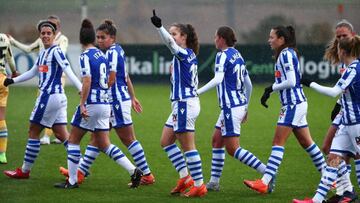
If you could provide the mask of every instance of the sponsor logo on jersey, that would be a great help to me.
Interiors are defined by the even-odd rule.
[[[46,65],[39,65],[38,67],[38,71],[43,73],[47,73],[48,71],[48,66]]]

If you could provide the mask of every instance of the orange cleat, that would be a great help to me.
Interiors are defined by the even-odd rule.
[[[192,185],[193,187],[194,182],[190,175],[187,176],[179,179],[177,183],[177,186],[171,190],[171,193],[172,195],[182,193],[187,189],[191,187]]]
[[[79,170],[77,170],[77,176],[78,182],[76,183],[81,184],[82,184],[85,179],[85,175]],[[59,170],[62,175],[66,177],[69,177],[68,171],[69,170],[63,167],[59,167]]]
[[[186,193],[183,195],[186,197],[202,197],[206,195],[207,193],[208,192],[206,187],[205,184],[202,184],[202,185],[198,187],[194,186],[190,188],[190,190]]]
[[[140,184],[143,185],[150,185],[155,183],[155,179],[152,173],[145,175],[141,177],[141,179]]]
[[[17,168],[17,169],[13,171],[9,170],[4,171],[3,173],[7,176],[11,178],[18,179],[28,179],[29,177],[30,171],[26,172],[27,173],[22,172],[22,169],[21,168]]]
[[[265,194],[269,193],[269,186],[263,183],[261,179],[258,179],[254,181],[246,180],[244,180],[244,184],[249,187],[249,188],[258,192],[258,193]]]
[[[314,201],[310,198],[306,198],[303,200],[293,199],[293,201],[291,202],[296,203],[314,203]]]

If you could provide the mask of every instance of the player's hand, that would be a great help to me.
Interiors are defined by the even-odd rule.
[[[300,83],[308,87],[310,87],[310,85],[312,81],[306,78],[302,77],[300,81]]]
[[[269,86],[264,89],[264,92],[261,98],[261,103],[264,107],[268,108],[268,104],[267,106],[266,102],[270,97],[271,92],[273,92],[272,85]]]
[[[331,121],[333,121],[339,113],[341,109],[341,105],[337,103],[336,103],[331,113]]]
[[[6,78],[3,83],[4,86],[6,87],[14,83],[14,80],[10,78]]]
[[[154,26],[158,28],[160,28],[162,25],[161,20],[157,15],[156,17],[155,9],[153,9],[153,16],[151,17],[151,21]]]
[[[11,78],[14,78],[20,75],[20,72],[16,71],[12,73]]]
[[[133,110],[137,113],[141,113],[143,110],[141,104],[137,99],[138,98],[133,98],[132,100],[132,104]]]
[[[89,118],[89,114],[88,113],[85,105],[80,105],[80,112],[82,117],[86,120]]]

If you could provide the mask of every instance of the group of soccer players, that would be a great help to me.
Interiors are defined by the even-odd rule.
[[[234,47],[236,39],[233,29],[227,26],[218,27],[214,37],[215,46],[219,50],[215,59],[215,77],[198,90],[197,57],[199,46],[198,38],[193,25],[176,23],[171,25],[168,32],[163,26],[161,18],[153,10],[152,23],[156,28],[163,43],[167,46],[174,57],[170,68],[171,76],[171,112],[163,128],[161,139],[161,145],[172,164],[179,174],[177,185],[171,190],[171,194],[180,194],[185,197],[202,197],[210,190],[218,191],[220,187],[219,181],[224,167],[225,150],[234,158],[258,171],[263,177],[255,181],[245,180],[243,184],[260,193],[269,193],[274,190],[276,175],[284,154],[284,144],[293,131],[301,146],[306,150],[322,177],[316,194],[312,199],[298,200],[292,202],[322,202],[330,188],[335,184],[339,191],[337,201],[357,198],[350,181],[348,167],[345,161],[345,155],[356,155],[360,150],[356,142],[356,135],[360,133],[360,94],[357,85],[360,81],[360,63],[358,59],[360,55],[360,38],[354,34],[342,36],[353,32],[352,24],[342,20],[337,26],[336,38],[327,51],[327,57],[333,63],[342,63],[345,70],[337,84],[332,88],[326,88],[301,76],[294,28],[290,26],[278,26],[271,29],[268,42],[274,52],[275,64],[275,82],[265,89],[260,103],[268,108],[266,102],[272,93],[277,91],[282,105],[274,136],[272,150],[267,164],[262,163],[255,155],[240,146],[239,141],[241,126],[247,119],[247,110],[252,90],[252,84],[242,56]],[[40,92],[30,117],[29,137],[22,167],[12,171],[4,171],[5,175],[15,179],[28,178],[33,164],[40,150],[40,133],[45,127],[53,129],[57,138],[63,142],[68,154],[67,159],[69,169],[61,168],[61,173],[69,178],[63,183],[55,184],[55,187],[68,189],[77,188],[87,175],[92,164],[101,151],[105,153],[128,172],[131,177],[130,187],[134,188],[142,184],[153,184],[155,179],[147,163],[144,151],[140,143],[135,137],[131,117],[131,106],[137,113],[142,111],[141,104],[136,98],[132,83],[125,67],[125,54],[120,45],[116,44],[116,28],[111,20],[105,20],[96,30],[88,19],[83,20],[80,31],[80,42],[84,51],[80,56],[80,70],[82,85],[73,73],[64,53],[55,41],[58,25],[48,18],[37,25],[43,47],[33,67],[28,71],[17,77],[16,69],[11,65],[14,78],[5,78],[4,72],[1,84],[6,91],[8,85],[28,80],[37,75],[39,79],[39,88]],[[307,103],[302,84],[320,92],[334,97],[342,93],[341,99],[335,108],[341,112],[333,111],[337,115],[334,129],[327,137],[324,148],[331,150],[327,163],[322,153],[311,137],[306,118],[307,110]],[[199,95],[216,86],[220,110],[213,135],[213,148],[210,181],[204,185],[201,159],[195,144],[195,123],[200,111]],[[70,134],[66,131],[67,116],[66,112],[67,102],[61,79],[64,72],[80,92],[80,103],[71,121],[72,127]],[[116,145],[111,144],[108,135],[111,128],[113,128],[134,159],[134,166]],[[80,152],[80,141],[89,130],[92,137],[83,156]],[[0,133],[6,132],[6,124],[0,123]],[[180,143],[181,149],[176,145],[176,139]],[[360,163],[356,162],[356,168],[360,167]],[[3,70],[6,65],[0,64]]]

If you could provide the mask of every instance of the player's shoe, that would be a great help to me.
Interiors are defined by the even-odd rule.
[[[30,171],[26,172],[27,173],[22,172],[22,169],[21,168],[17,168],[17,169],[13,171],[9,170],[3,171],[3,173],[7,176],[11,178],[18,179],[28,179],[29,177]]]
[[[155,179],[153,175],[150,173],[146,175],[144,175],[142,176],[140,181],[140,185],[150,185],[155,183]],[[131,181],[129,184],[128,182],[128,186],[131,187],[132,183]]]
[[[340,200],[337,202],[341,203],[345,203],[356,202],[354,201],[358,198],[356,194],[354,193],[356,192],[345,191],[342,196]]]
[[[303,200],[293,199],[292,202],[295,203],[314,203],[314,201],[310,198],[306,198]]]
[[[335,194],[337,195],[334,195],[326,200],[325,202],[328,203],[338,203],[339,201],[342,197],[342,196]]]
[[[79,170],[77,170],[77,172],[78,184],[82,184],[85,179],[86,175],[84,174]],[[68,171],[69,170],[63,167],[59,167],[59,170],[62,175],[66,177],[69,177]]]
[[[79,187],[79,185],[77,183],[71,184],[68,182],[68,180],[65,181],[67,182],[59,183],[54,184],[54,187],[64,189],[74,189]]]
[[[141,177],[141,181],[140,182],[141,185],[150,185],[155,183],[155,178],[151,172],[150,174],[144,175]]]
[[[186,175],[188,176],[179,179],[175,188],[172,189],[171,192],[172,195],[182,193],[187,189],[194,185],[194,182],[190,175]]]
[[[61,144],[62,142],[62,141],[56,138],[54,138],[51,142],[51,143],[56,144]]]
[[[40,144],[43,145],[49,145],[50,143],[50,137],[46,135],[44,135],[40,140]]]
[[[269,183],[268,188],[268,193],[272,193],[275,189],[276,180],[276,176],[273,176],[273,177]]]
[[[130,188],[136,188],[140,185],[141,179],[143,175],[143,173],[140,169],[136,168],[135,168],[134,172],[131,176],[131,183]]]
[[[202,184],[202,185],[198,187],[194,186],[190,188],[190,190],[183,195],[186,197],[202,197],[206,195],[207,193],[208,192],[206,187],[205,184]]]
[[[207,190],[210,191],[220,191],[220,184],[217,182],[208,182],[206,185]]]
[[[264,184],[262,180],[260,179],[258,179],[254,181],[246,180],[244,180],[244,184],[251,189],[257,191],[258,193],[265,194],[269,193],[269,185]]]
[[[0,154],[0,164],[7,164],[7,161],[6,154],[7,153],[3,152],[1,153]]]

